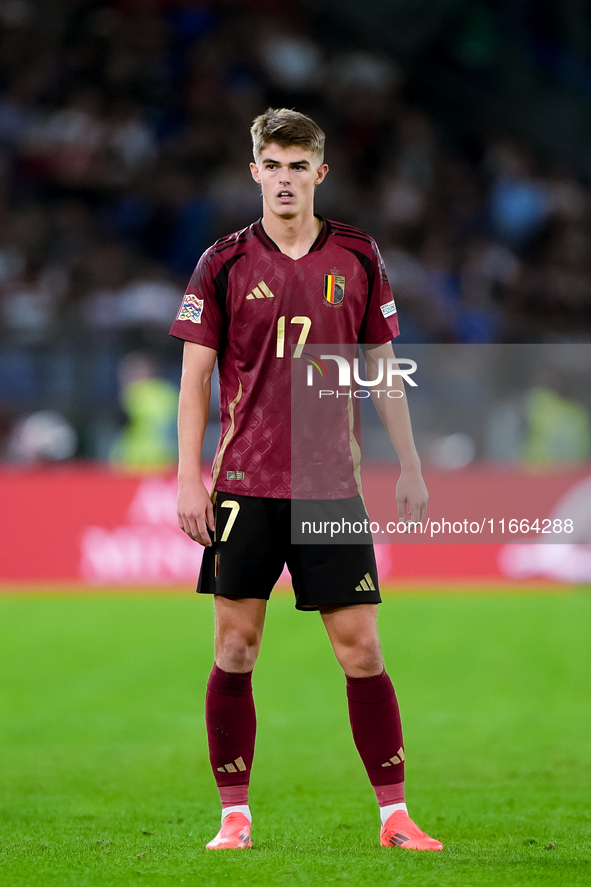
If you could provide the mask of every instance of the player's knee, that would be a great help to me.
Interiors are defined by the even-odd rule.
[[[379,674],[383,668],[383,661],[379,644],[373,636],[366,638],[358,638],[354,643],[342,646],[335,650],[338,659],[346,674],[352,677],[359,677]]]
[[[216,661],[219,667],[226,671],[239,672],[245,672],[250,671],[254,668],[260,647],[260,637],[256,631],[235,631],[226,632],[217,638],[216,648]]]

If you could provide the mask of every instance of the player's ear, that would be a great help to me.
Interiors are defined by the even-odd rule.
[[[251,161],[250,166],[251,175],[256,183],[261,184],[261,181],[257,164]]]
[[[318,166],[316,177],[314,183],[315,185],[319,185],[323,181],[327,174],[329,170],[328,164],[324,163],[319,167]]]

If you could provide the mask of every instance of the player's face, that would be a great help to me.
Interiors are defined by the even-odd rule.
[[[274,214],[285,219],[293,219],[313,210],[314,188],[324,179],[329,167],[325,164],[318,165],[318,159],[311,152],[297,146],[283,148],[271,143],[263,149],[257,163],[251,163],[250,167],[254,180],[261,185],[264,205]]]

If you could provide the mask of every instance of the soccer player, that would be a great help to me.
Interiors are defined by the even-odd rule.
[[[319,356],[314,346],[329,343],[364,347],[368,379],[377,379],[381,361],[393,360],[391,341],[398,333],[396,309],[381,257],[373,239],[359,230],[314,215],[314,193],[329,171],[323,159],[324,133],[312,119],[296,111],[269,109],[252,126],[254,160],[250,172],[262,190],[263,218],[244,229],[219,240],[201,256],[170,332],[185,341],[179,409],[179,526],[205,549],[197,592],[215,595],[215,662],[207,685],[206,720],[210,758],[222,805],[222,828],[207,848],[250,848],[251,813],[247,802],[257,724],[250,680],[261,644],[267,602],[286,562],[291,574],[298,610],[318,610],[345,676],[353,738],[378,799],[382,825],[380,840],[383,846],[422,850],[442,850],[442,844],[422,832],[408,816],[404,793],[404,748],[398,704],[382,658],[376,624],[379,587],[372,541],[359,544],[293,544],[290,529],[291,500],[323,499],[341,503],[348,513],[366,516],[358,481],[358,451],[352,424],[345,448],[337,445],[331,467],[306,486],[305,468],[294,482],[291,429],[291,365],[304,366],[303,354]],[[421,521],[426,514],[427,496],[413,439],[401,380],[399,396],[373,399],[401,460],[397,497],[399,519]],[[218,359],[222,432],[214,465],[212,497],[202,482],[201,449],[209,413],[210,377]]]

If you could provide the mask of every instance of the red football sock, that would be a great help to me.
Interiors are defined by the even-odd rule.
[[[362,678],[347,677],[347,691],[350,721],[354,740],[375,792],[380,806],[404,802],[404,749],[399,709],[394,689],[388,674],[384,671],[379,675]]]
[[[256,717],[251,682],[252,672],[242,673],[227,673],[214,664],[208,681],[205,708],[210,760],[223,806],[248,805],[248,788],[254,751],[256,728]]]

